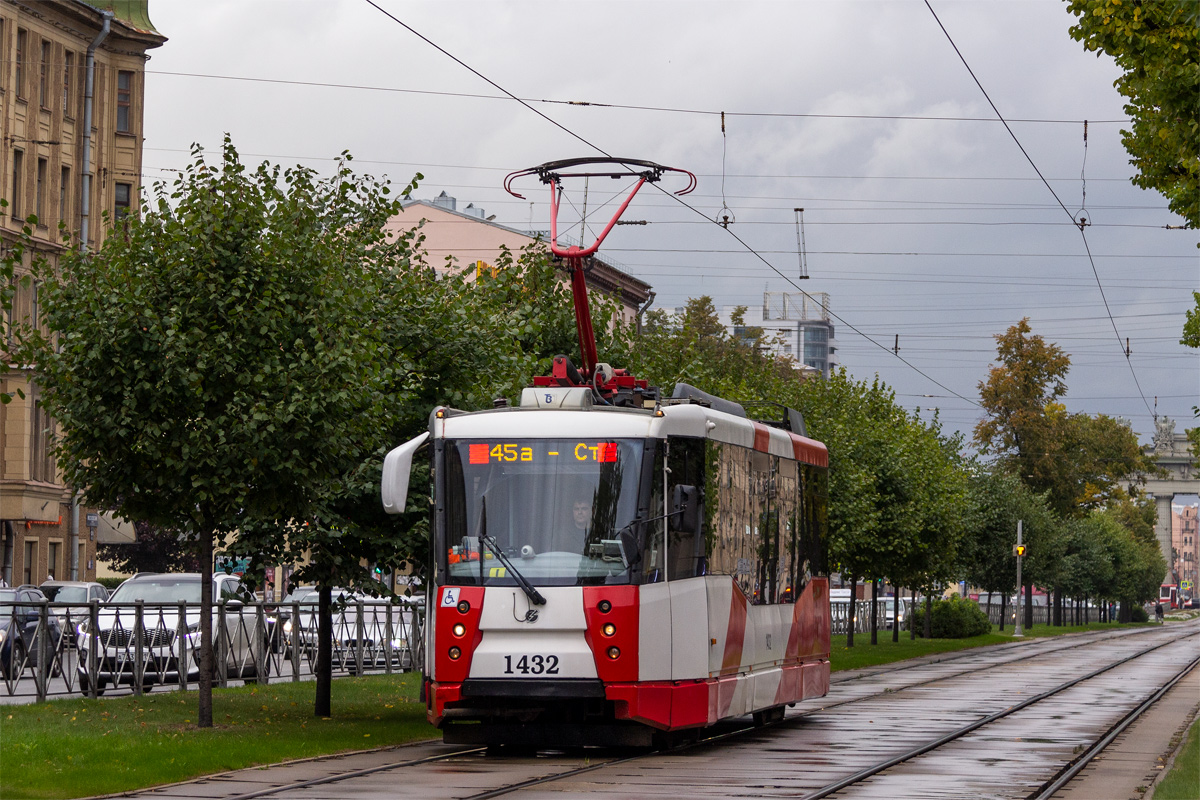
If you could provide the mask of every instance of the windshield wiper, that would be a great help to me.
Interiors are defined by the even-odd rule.
[[[512,575],[532,603],[536,605],[545,605],[546,600],[520,572],[503,552],[498,542],[486,532],[487,523],[486,506],[486,497],[482,502],[482,517],[480,535],[480,541],[490,547],[500,562]],[[483,559],[481,551],[481,573]]]

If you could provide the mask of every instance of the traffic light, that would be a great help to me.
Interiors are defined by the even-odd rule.
[[[1020,544],[1022,545],[1014,545],[1013,550],[1013,555],[1019,557],[1023,557],[1026,553],[1026,545]]]

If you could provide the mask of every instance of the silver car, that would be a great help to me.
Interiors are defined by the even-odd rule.
[[[333,603],[332,624],[332,646],[334,666],[355,672],[361,662],[362,669],[383,668],[390,662],[393,667],[406,670],[413,667],[413,646],[414,603],[406,600],[391,604],[386,599],[374,598],[358,592],[335,588],[331,590]],[[318,643],[317,614],[319,591],[316,587],[299,587],[279,604],[279,636],[286,658],[291,658],[292,642],[299,641],[301,652],[310,658],[314,657]],[[299,614],[294,613],[298,606]]]
[[[144,690],[156,684],[198,680],[200,672],[200,609],[201,575],[197,573],[140,574],[124,582],[100,609],[94,634],[86,620],[77,626],[78,672],[81,691],[87,694],[94,685],[98,695],[110,685],[141,683]],[[270,667],[266,630],[261,630],[255,614],[243,613],[239,578],[223,573],[213,575],[213,598],[224,601],[224,614],[213,608],[213,638],[217,677],[253,679]]]

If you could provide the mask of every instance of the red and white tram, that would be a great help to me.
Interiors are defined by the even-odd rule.
[[[552,374],[523,391],[519,404],[469,413],[441,407],[432,412],[429,431],[391,452],[384,463],[383,502],[389,512],[403,511],[413,453],[428,441],[433,457],[432,541],[423,694],[429,718],[450,743],[544,745],[651,744],[656,732],[697,729],[749,713],[761,722],[781,717],[787,705],[828,692],[830,619],[825,554],[828,456],[824,445],[805,436],[799,413],[785,410],[782,422],[753,422],[739,406],[679,383],[670,399],[623,372],[591,360],[585,343],[582,371],[560,356]]]

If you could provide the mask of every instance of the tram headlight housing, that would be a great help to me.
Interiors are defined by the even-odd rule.
[[[448,651],[448,655],[451,660],[457,660],[461,657],[462,653],[460,648],[456,646],[452,646]]]
[[[455,637],[461,637],[465,635],[466,630],[465,626],[461,623],[457,623],[452,627],[452,632]]]
[[[469,612],[470,608],[470,603],[466,600],[461,600],[457,605],[457,609],[460,613],[465,614]]]
[[[607,650],[607,656],[612,660],[616,660],[620,655],[620,651],[618,647],[614,646],[610,646]]]
[[[610,601],[606,600],[601,600],[598,604],[598,610],[602,613],[607,613],[611,610],[612,606]]]
[[[605,624],[602,628],[603,635],[607,637],[611,637],[615,635],[616,631],[616,626],[611,622]]]

